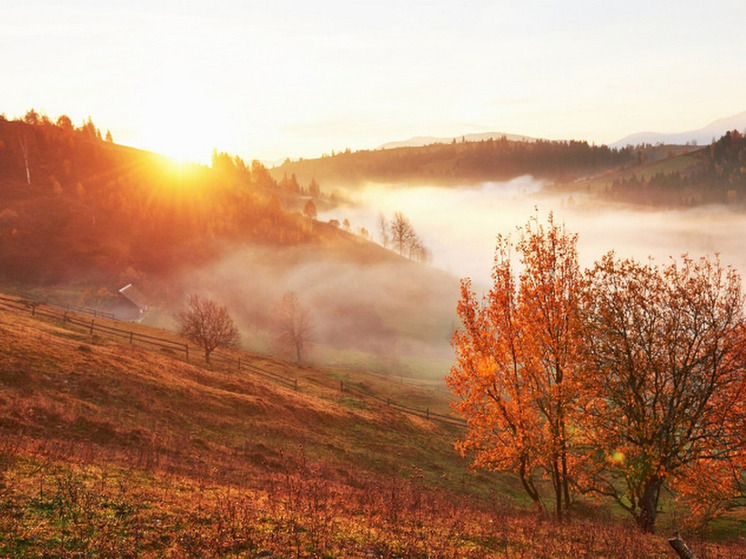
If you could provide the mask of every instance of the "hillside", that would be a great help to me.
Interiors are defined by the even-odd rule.
[[[118,289],[134,283],[151,309],[146,322],[173,327],[172,314],[184,305],[188,294],[203,294],[230,306],[248,348],[269,351],[272,314],[286,292],[294,291],[313,314],[317,360],[354,362],[400,372],[426,371],[442,376],[447,369],[446,354],[455,313],[456,279],[401,257],[341,227],[318,221],[300,210],[310,202],[322,207],[333,203],[314,180],[304,187],[293,176],[275,180],[262,164],[215,152],[211,166],[178,163],[160,155],[122,146],[104,138],[91,121],[76,129],[64,115],[55,122],[30,110],[23,120],[0,120],[0,282],[24,293],[32,291],[42,299],[52,298],[68,304],[83,304],[104,309],[118,299]],[[414,357],[438,362],[411,364]]]
[[[443,411],[448,396],[438,389],[393,383],[375,376],[297,366],[256,354],[224,354],[244,360],[255,372],[187,363],[176,356],[122,343],[10,305],[0,307],[0,494],[0,554],[16,557],[259,557],[424,557],[484,557],[526,554],[536,557],[564,557],[568,554],[629,558],[629,548],[642,557],[670,557],[665,538],[646,537],[621,526],[583,521],[560,527],[523,514],[516,481],[500,476],[470,473],[451,447],[460,432],[459,426],[401,411],[394,403]],[[734,546],[696,544],[695,550],[713,557],[739,556]],[[262,371],[297,380],[297,390],[267,378]]]
[[[346,152],[311,160],[288,161],[270,170],[275,177],[292,175],[302,181],[314,177],[338,188],[344,193],[367,183],[420,184],[459,187],[494,181],[507,181],[526,174],[543,181],[549,190],[592,195],[601,198],[642,205],[675,207],[717,203],[739,205],[746,201],[746,142],[742,133],[734,129],[716,138],[707,146],[651,144],[629,145],[622,147],[592,146],[585,142],[529,141],[511,140],[506,137],[392,148],[373,151]],[[712,124],[720,126],[732,121],[727,120]]]
[[[283,191],[258,161],[249,166],[238,160],[216,153],[212,167],[174,162],[162,156],[104,141],[91,121],[76,129],[64,115],[54,122],[31,111],[23,121],[0,121],[0,274],[4,279],[38,284],[69,282],[94,277],[115,278],[125,272],[166,277],[182,269],[209,261],[221,248],[221,243],[238,241],[283,246],[305,243],[333,242],[341,237],[336,231],[285,209],[282,204],[296,193]]]
[[[503,136],[479,141],[453,141],[449,143],[434,143],[423,146],[338,153],[317,159],[304,159],[286,162],[271,170],[274,177],[295,175],[300,182],[315,179],[328,185],[343,188],[349,188],[369,182],[459,185],[488,181],[502,181],[525,175],[548,179],[575,178],[634,161],[633,149],[613,150],[605,146],[594,146],[582,141],[512,140]]]
[[[618,169],[610,169],[603,173],[570,182],[556,182],[554,190],[585,192],[601,198],[649,206],[683,207],[707,204],[724,204],[741,208],[746,200],[746,138],[736,130],[732,130],[712,142],[709,146],[697,148],[687,147],[651,146],[640,151],[637,164]]]

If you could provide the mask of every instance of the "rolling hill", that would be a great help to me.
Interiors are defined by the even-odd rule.
[[[143,293],[152,313],[145,319],[157,324],[173,325],[171,315],[184,305],[188,294],[199,293],[229,305],[245,334],[244,344],[256,350],[269,350],[272,314],[286,292],[294,291],[313,314],[318,359],[382,365],[390,370],[413,372],[412,357],[438,360],[437,365],[414,365],[415,369],[441,375],[447,370],[448,341],[455,314],[456,279],[402,257],[340,227],[321,222],[299,212],[310,201],[322,206],[331,203],[323,191],[306,188],[294,180],[274,180],[262,164],[215,152],[211,166],[180,164],[165,157],[104,141],[92,122],[75,129],[65,116],[55,122],[31,112],[21,121],[0,121],[0,282],[48,299],[66,297],[65,303],[106,306],[123,286],[133,284]]]
[[[312,178],[336,188],[349,189],[370,182],[405,184],[436,184],[450,186],[466,185],[487,181],[502,181],[525,175],[548,179],[572,179],[633,162],[635,156],[631,149],[613,150],[605,146],[591,145],[584,141],[555,141],[524,139],[515,140],[504,135],[497,138],[491,136],[475,141],[462,140],[416,146],[409,146],[374,150],[348,151],[316,159],[289,160],[270,170],[275,178],[294,175],[300,181],[308,181]]]
[[[532,556],[563,557],[569,552],[627,558],[629,545],[647,557],[666,557],[666,539],[642,535],[622,526],[585,520],[563,526],[539,521],[522,508],[517,481],[504,476],[470,473],[451,447],[461,428],[421,411],[444,412],[448,396],[438,389],[397,383],[376,376],[337,369],[302,367],[256,354],[224,354],[225,359],[240,357],[249,369],[186,362],[175,355],[120,342],[49,317],[38,307],[35,314],[5,295],[0,310],[0,482],[0,554],[16,557],[315,557],[487,557],[526,552]],[[697,544],[710,557],[736,557],[736,546]],[[274,381],[267,373],[297,381],[297,389]],[[130,326],[155,336],[171,335],[139,326]]]

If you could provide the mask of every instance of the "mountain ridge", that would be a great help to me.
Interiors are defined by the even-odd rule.
[[[734,115],[718,119],[701,128],[682,132],[665,133],[650,131],[640,132],[629,135],[608,145],[612,148],[622,148],[629,145],[652,144],[683,145],[687,144],[706,145],[717,139],[730,130],[735,129],[741,131],[746,130],[746,111]]]
[[[406,140],[392,141],[380,145],[377,149],[394,149],[402,147],[422,147],[433,144],[442,143],[448,143],[462,141],[472,142],[483,141],[491,139],[499,139],[503,137],[510,141],[534,142],[538,139],[524,135],[507,133],[501,132],[485,132],[445,137],[425,136],[416,136]]]

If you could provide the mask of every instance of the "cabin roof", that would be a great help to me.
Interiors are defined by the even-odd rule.
[[[121,295],[127,300],[143,311],[148,311],[148,304],[146,299],[144,295],[134,286],[131,283],[119,289],[120,296]]]

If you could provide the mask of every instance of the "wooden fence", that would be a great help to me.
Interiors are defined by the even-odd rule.
[[[48,305],[38,301],[23,299],[16,299],[0,296],[0,304],[6,307],[22,311],[29,312],[32,316],[40,318],[47,318],[61,321],[64,326],[79,327],[92,335],[96,333],[126,340],[130,345],[141,344],[158,348],[182,354],[187,361],[189,360],[189,348],[187,344],[164,338],[147,335],[137,332],[132,329],[125,329],[113,327],[96,321],[96,317],[102,317],[101,313],[92,309],[87,309],[79,307],[73,312]],[[91,320],[83,319],[79,313],[84,313],[94,316]]]
[[[28,313],[35,317],[62,321],[63,326],[80,328],[92,335],[96,333],[123,340],[131,345],[138,344],[159,348],[189,361],[190,349],[188,344],[165,338],[146,335],[130,329],[117,328],[100,322],[96,322],[96,318],[103,318],[120,323],[114,318],[110,318],[100,311],[83,307],[70,307],[64,308],[54,307],[40,301],[18,298],[11,298],[0,295],[0,306]],[[433,412],[429,408],[421,409],[401,404],[386,398],[346,385],[340,380],[340,392],[352,394],[363,399],[369,399],[381,402],[403,413],[451,425],[466,427],[466,422],[462,419],[443,414]],[[210,358],[211,363],[221,365],[224,369],[248,373],[259,376],[291,389],[298,390],[298,379],[281,375],[255,366],[238,358],[229,357],[214,351]],[[82,318],[79,314],[86,314],[93,317],[89,320]],[[328,385],[316,381],[319,386],[329,389]],[[306,378],[309,383],[314,382]]]

